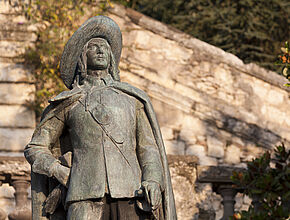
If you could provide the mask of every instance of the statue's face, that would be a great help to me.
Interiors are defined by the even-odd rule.
[[[107,69],[110,63],[110,48],[105,40],[101,38],[94,38],[94,39],[89,40],[86,54],[87,56],[87,67],[88,69],[97,70],[102,70]]]

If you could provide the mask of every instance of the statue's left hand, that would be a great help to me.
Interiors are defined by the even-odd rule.
[[[60,164],[61,163],[56,162],[52,167],[50,171],[52,176],[53,176],[63,185],[67,187],[68,187],[68,182],[70,174],[70,168],[67,167]]]
[[[151,181],[145,181],[141,183],[145,191],[145,195],[147,200],[151,206],[153,210],[157,209],[160,206],[161,202],[161,193],[160,186],[157,182]]]

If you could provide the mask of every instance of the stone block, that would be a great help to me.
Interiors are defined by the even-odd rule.
[[[197,141],[198,143],[202,143],[202,144],[206,145],[206,136],[200,135],[197,136]]]
[[[11,31],[0,31],[0,40],[3,41],[20,41],[20,42],[24,41],[31,42],[35,42],[37,39],[37,35],[35,33],[31,32],[27,32]]]
[[[34,128],[35,126],[35,112],[32,110],[27,109],[27,107],[19,105],[0,105],[0,127],[27,127]]]
[[[0,198],[7,198],[14,199],[14,193],[15,191],[13,187],[8,185],[9,184],[2,184],[4,185],[0,186]]]
[[[218,160],[215,158],[206,156],[206,154],[205,147],[201,145],[197,144],[194,144],[187,147],[185,153],[187,155],[192,155],[197,156],[199,160],[198,164],[200,165],[215,166],[218,164]]]
[[[30,32],[35,32],[38,30],[39,24],[34,24],[27,22],[27,21],[24,16],[14,16],[16,15],[11,16],[0,14],[0,31],[13,32],[21,32],[25,33]],[[30,40],[29,40],[27,41],[32,41]],[[27,39],[26,37],[25,39]]]
[[[183,122],[184,112],[180,111],[180,110],[175,108],[171,105],[169,105],[160,100],[153,98],[150,97],[152,102],[152,104],[156,113],[158,121],[161,127],[167,127],[176,128],[180,128],[181,123]]]
[[[210,72],[212,65],[210,62],[205,61],[201,61],[199,64],[199,67],[202,71],[207,73]]]
[[[165,146],[166,154],[180,155],[184,155],[185,153],[185,143],[181,141],[169,141],[165,140],[164,142]]]
[[[204,183],[213,183],[228,184],[232,184],[232,182],[231,177],[234,171],[237,172],[243,172],[246,170],[242,168],[238,168],[230,166],[204,166],[200,165],[198,166],[197,167],[197,171],[198,181]]]
[[[0,41],[0,56],[3,57],[17,57],[23,54],[24,54],[26,48],[29,47],[33,47],[33,43],[23,42],[16,42],[4,41]]]
[[[179,135],[181,139],[186,141],[187,143],[191,144],[195,144],[197,140],[197,136],[201,134],[205,133],[205,127],[202,121],[195,117],[191,115],[185,115],[181,124],[182,124],[182,127]]]
[[[8,63],[0,63],[0,82],[33,82],[33,78],[31,73],[31,69],[29,69],[22,64]]]
[[[261,99],[264,100],[268,97],[268,93],[270,89],[270,85],[266,83],[262,82],[259,80],[255,80],[251,82],[249,81],[252,86],[252,88],[254,92],[255,95]]]
[[[171,179],[172,181],[174,194],[177,213],[178,219],[189,220],[197,213],[198,213],[198,210],[195,204],[197,203],[197,198],[194,186],[187,178],[179,174],[177,170],[177,173],[174,168],[170,168],[171,175]]]
[[[214,75],[216,80],[221,83],[227,85],[232,85],[234,81],[233,78],[233,77],[230,70],[226,68],[222,65],[217,66],[214,70],[213,69]]]
[[[238,168],[247,169],[247,164],[245,163],[237,163],[239,164],[235,164],[234,167]]]
[[[217,138],[212,136],[209,136],[208,134],[207,139],[208,155],[208,156],[213,157],[220,158],[224,157],[224,151],[225,143]]]
[[[181,140],[183,140],[188,144],[195,144],[197,142],[197,138],[196,138],[194,130],[188,129],[182,129],[180,132],[179,136]]]
[[[231,146],[227,146],[226,149],[225,162],[231,164],[236,164],[240,163],[240,156],[241,152],[240,148],[234,145],[229,145]]]
[[[13,84],[15,83],[1,83],[0,86],[0,104],[24,104],[33,100],[34,98],[34,96],[35,86],[31,84],[21,83]]]
[[[188,155],[193,155],[199,157],[197,158],[201,158],[205,156],[206,155],[205,151],[205,147],[201,145],[195,144],[196,145],[191,145],[187,147],[185,154]]]
[[[212,157],[204,156],[205,157],[201,157],[199,160],[199,164],[201,165],[210,166],[217,166],[218,164],[218,163],[217,159]]]
[[[277,105],[281,105],[283,102],[285,97],[286,98],[288,96],[287,92],[284,91],[280,89],[279,90],[274,88],[272,88],[269,92],[267,97],[265,97],[270,104]]]
[[[288,120],[289,122],[287,115],[286,116],[285,112],[281,111],[279,107],[275,107],[267,105],[263,105],[261,108],[261,112],[266,119],[264,119],[273,123],[275,123],[282,124],[283,122]]]
[[[164,140],[170,140],[174,139],[173,129],[172,129],[168,127],[162,127],[160,128],[161,130],[162,136]]]
[[[13,211],[14,211],[15,207],[15,201],[9,198],[4,198],[0,199],[0,206],[3,211],[7,214]],[[7,220],[8,220],[8,218],[4,219]]]
[[[28,144],[31,138],[34,131],[34,129],[27,128],[23,129],[2,128],[1,128],[0,129],[0,151],[23,151],[25,146]]]
[[[203,121],[198,118],[191,115],[186,114],[182,119],[183,119],[181,123],[182,124],[181,133],[180,135],[182,135],[186,137],[188,137],[188,139],[193,138],[194,138],[198,135],[202,135],[205,134],[206,130],[205,123],[204,125]]]

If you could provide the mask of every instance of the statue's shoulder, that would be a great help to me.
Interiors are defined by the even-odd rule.
[[[49,104],[50,103],[44,110],[41,117],[41,120],[50,118],[55,115],[57,114],[72,104],[80,98],[82,94],[82,90],[78,87],[68,91],[64,91],[59,94],[53,98],[49,100]]]
[[[57,104],[63,101],[71,98],[75,96],[80,94],[83,91],[78,87],[73,88],[72,90],[64,91],[59,94],[53,98],[49,100],[49,103],[53,104]]]
[[[150,102],[150,100],[147,94],[142,90],[128,83],[124,82],[117,82],[115,83],[114,84],[114,88],[115,88],[121,91],[138,99],[143,102]]]

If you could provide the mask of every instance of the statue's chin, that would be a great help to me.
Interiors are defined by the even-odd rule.
[[[103,70],[107,69],[108,67],[108,65],[105,61],[104,63],[100,63],[89,66],[88,65],[88,69],[90,69],[94,71]]]

